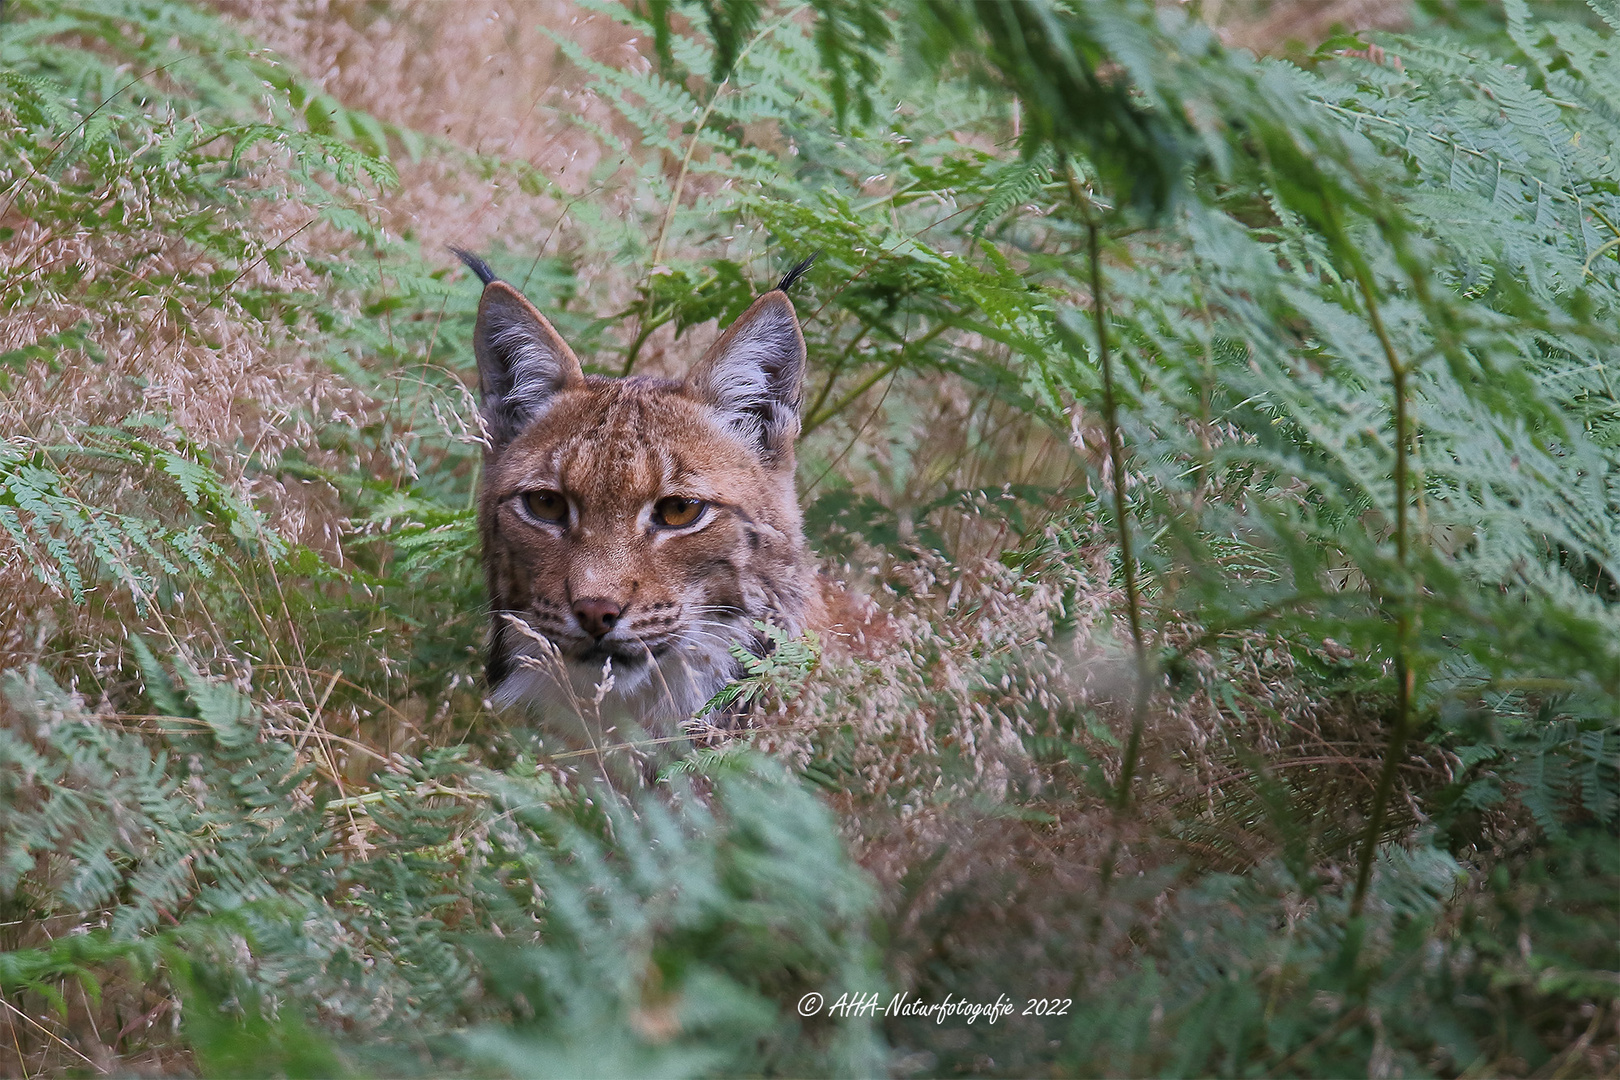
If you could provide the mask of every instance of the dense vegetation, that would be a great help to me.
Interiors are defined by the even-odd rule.
[[[252,24],[177,2],[9,3],[0,25],[0,617],[0,998],[5,1072],[269,1074],[1608,1074],[1620,1067],[1620,400],[1620,84],[1614,4],[1422,12],[1411,35],[1331,41],[1299,66],[1231,51],[1183,9],[1142,4],[975,4],[841,0],[603,8],[643,45],[615,64],[561,32],[555,44],[589,101],[576,126],[600,154],[583,190],[564,190],[547,169],[350,107],[251,40]],[[503,228],[486,253],[604,373],[681,361],[804,253],[822,253],[798,298],[812,362],[799,481],[825,570],[880,603],[888,632],[857,657],[787,641],[742,690],[761,699],[756,732],[688,755],[644,793],[602,785],[589,755],[549,752],[539,732],[480,703],[481,587],[470,504],[480,456],[469,339],[477,288],[388,201],[428,168],[469,190],[511,192],[550,214],[549,228]],[[807,992],[1072,1001],[1067,1009],[988,1022],[798,1013]]]

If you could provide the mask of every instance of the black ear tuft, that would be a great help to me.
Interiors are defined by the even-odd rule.
[[[821,252],[819,250],[812,253],[790,269],[781,279],[776,287],[778,291],[786,292],[801,278],[809,271]]]
[[[799,433],[806,348],[791,301],[778,289],[763,295],[733,323],[690,373],[686,384],[688,393],[717,410],[728,426],[752,444],[766,465],[791,468],[793,444]]]
[[[482,409],[493,448],[498,451],[518,435],[550,404],[553,396],[561,390],[585,384],[582,369],[576,356],[548,321],[516,289],[504,281],[493,280],[485,287],[478,311],[474,347],[480,377]]]
[[[477,275],[483,284],[487,285],[495,281],[499,280],[487,263],[477,255],[454,245],[447,245],[448,249],[458,256],[463,263]]]

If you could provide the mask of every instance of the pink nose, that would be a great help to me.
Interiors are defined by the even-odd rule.
[[[574,601],[572,610],[581,628],[593,637],[601,638],[613,629],[622,613],[622,607],[613,601],[603,598],[585,598]]]

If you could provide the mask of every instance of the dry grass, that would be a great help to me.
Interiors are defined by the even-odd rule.
[[[129,219],[151,221],[151,227],[112,236],[85,226],[69,231],[16,216],[10,238],[0,244],[0,274],[9,282],[8,317],[0,325],[0,351],[16,348],[82,323],[104,360],[93,363],[82,353],[64,355],[59,369],[37,364],[24,372],[0,402],[0,426],[40,447],[58,446],[69,457],[82,429],[145,415],[165,417],[213,452],[219,471],[243,496],[272,510],[284,535],[317,548],[331,548],[337,524],[297,492],[245,469],[250,457],[273,463],[287,448],[311,443],[314,422],[362,409],[364,400],[306,351],[295,333],[268,335],[262,322],[248,317],[228,291],[205,299],[180,285],[113,303],[88,303],[81,294],[105,278],[115,282],[135,273],[156,281],[207,274],[219,268],[202,264],[187,244],[167,231],[166,208],[152,193],[131,184],[114,193]],[[32,577],[24,553],[10,546],[0,553],[0,590],[9,598],[0,621],[0,666],[12,667],[41,656],[50,638],[118,642],[121,625],[136,621],[127,607],[108,595],[76,610]],[[79,497],[106,508],[140,508],[155,496],[140,475],[82,473]],[[292,258],[277,271],[258,259],[240,277],[243,287],[289,291],[309,287],[313,277],[299,264],[297,242],[281,247]],[[263,254],[304,224],[291,203],[271,203],[246,238]],[[26,278],[43,269],[66,267],[79,271],[70,292],[30,287],[26,306],[16,303]],[[210,629],[203,620],[196,626],[154,626],[159,636],[200,646]],[[228,642],[216,639],[200,650],[210,656],[228,652]],[[93,661],[98,674],[112,674],[103,653]]]
[[[578,251],[584,243],[569,212],[577,200],[591,199],[599,213],[631,219],[638,213],[607,149],[573,121],[580,118],[612,129],[617,120],[561,58],[551,33],[567,38],[605,62],[646,68],[643,46],[612,20],[561,0],[521,0],[472,4],[317,2],[261,4],[244,1],[216,5],[346,105],[427,134],[465,152],[532,167],[564,195],[529,194],[510,181],[484,182],[449,154],[431,152],[418,162],[398,161],[401,185],[379,202],[384,221],[392,231],[418,239],[429,252],[451,244],[481,251],[497,239],[540,256]],[[580,288],[605,310],[623,302],[634,284],[611,267],[585,260],[579,266]]]
[[[1411,5],[1403,0],[1225,0],[1208,0],[1201,9],[1205,20],[1216,29],[1225,44],[1250,49],[1260,54],[1283,52],[1291,48],[1312,48],[1332,33],[1406,29],[1411,19]]]

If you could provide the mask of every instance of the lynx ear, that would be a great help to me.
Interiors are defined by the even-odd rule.
[[[774,290],[759,298],[715,343],[689,374],[686,385],[688,393],[719,411],[730,426],[754,445],[767,466],[791,461],[792,446],[799,433],[806,348],[792,304],[782,291]]]
[[[494,278],[486,285],[478,311],[474,344],[480,378],[482,409],[495,448],[505,446],[545,409],[553,395],[564,389],[585,384],[580,362],[552,326],[513,286]]]

